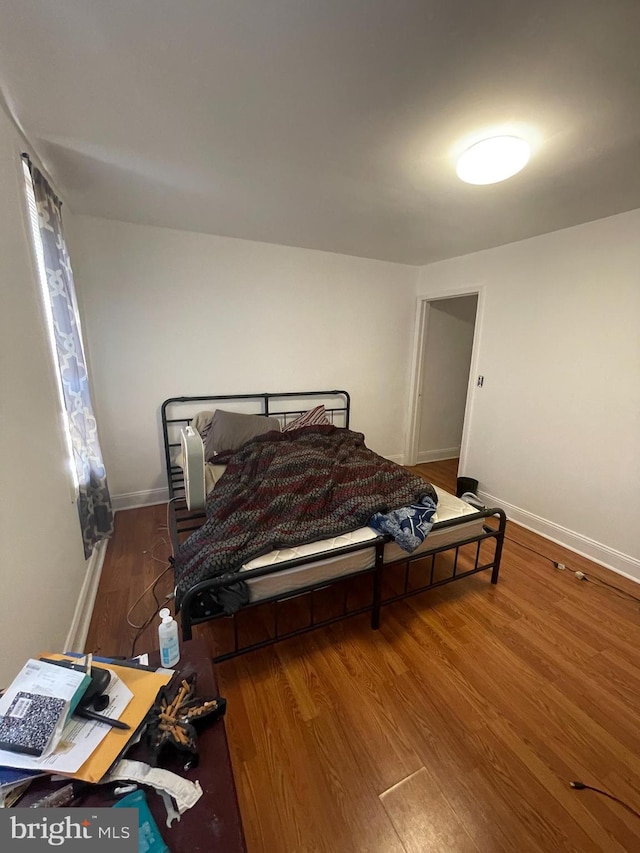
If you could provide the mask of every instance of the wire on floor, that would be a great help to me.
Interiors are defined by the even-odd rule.
[[[640,596],[637,596],[598,577],[593,575],[587,575],[586,573],[582,573],[582,579],[591,583],[594,583],[610,589],[616,592],[619,597],[629,599],[634,601],[640,603]]]
[[[167,564],[167,559],[155,556],[155,552],[157,548],[161,545],[169,545],[166,539],[162,538],[162,539],[158,541],[149,549],[142,552],[145,555],[150,555],[152,559],[163,564]]]
[[[155,591],[156,585],[161,579],[172,567],[170,563],[155,579],[145,590],[128,611],[127,616],[127,623],[132,627],[136,629],[136,633],[133,640],[130,657],[134,657],[137,642],[144,631],[146,630],[157,615],[161,608],[163,603],[159,601]],[[131,612],[151,588],[155,602],[155,609],[143,623],[139,625],[132,622],[130,618]]]
[[[529,546],[525,545],[517,540],[505,536],[505,541],[512,542],[520,547],[530,551],[550,562],[557,567],[558,563],[546,555]]]
[[[606,797],[619,804],[636,817],[640,818],[640,813],[618,797],[598,788],[586,784],[579,781],[573,781],[569,783],[571,788],[575,790],[590,790]]]
[[[129,626],[136,629],[136,633],[133,638],[130,657],[134,657],[137,643],[142,633],[146,630],[157,615],[163,603],[158,600],[155,590],[158,583],[161,579],[173,566],[173,560],[175,557],[175,551],[173,545],[173,539],[170,535],[170,543],[163,539],[155,543],[153,547],[148,551],[142,552],[151,555],[152,559],[163,564],[167,561],[155,556],[155,549],[161,544],[170,544],[172,553],[169,559],[169,564],[147,587],[130,608],[127,614],[127,622]],[[153,612],[142,624],[138,625],[132,622],[130,617],[134,609],[149,591],[151,589],[155,602],[155,608]],[[171,504],[179,498],[173,497],[167,502],[167,516],[166,529],[170,532],[170,512]],[[168,599],[173,596],[167,596]]]
[[[157,615],[163,604],[158,598],[156,591],[157,585],[160,581],[173,567],[173,563],[170,561],[163,571],[159,573],[156,577],[145,589],[128,610],[126,617],[128,625],[136,630],[132,644],[130,657],[134,657],[136,644],[142,633],[146,630]],[[155,610],[140,624],[133,622],[131,618],[132,613],[149,591],[151,591],[155,602]],[[167,562],[155,557],[153,552],[158,545],[163,543],[156,543],[151,550],[150,554],[154,560],[161,562]]]
[[[614,591],[620,597],[632,600],[636,602],[640,603],[640,597],[602,579],[597,576],[580,572],[579,577],[582,580],[606,587]],[[557,569],[564,569],[568,570],[567,566],[553,559],[531,547],[523,544],[517,540],[505,537],[505,541],[508,541],[520,547],[530,551],[550,562]]]

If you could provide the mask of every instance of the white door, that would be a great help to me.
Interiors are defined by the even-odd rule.
[[[422,299],[419,304],[412,384],[412,402],[409,417],[409,429],[406,454],[407,464],[413,464],[462,457],[467,438],[467,418],[470,398],[475,382],[471,375],[477,346],[476,321],[478,314],[478,291],[449,297]]]

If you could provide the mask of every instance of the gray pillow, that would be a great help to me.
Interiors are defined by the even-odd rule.
[[[280,423],[277,418],[255,415],[242,414],[218,409],[214,414],[205,441],[205,460],[209,461],[218,453],[228,450],[236,450],[252,438],[273,430],[280,431]]]

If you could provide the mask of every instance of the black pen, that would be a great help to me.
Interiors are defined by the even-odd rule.
[[[123,730],[130,730],[131,726],[117,719],[111,718],[98,713],[88,708],[78,706],[74,711],[74,715],[87,719],[108,724],[115,728]]]

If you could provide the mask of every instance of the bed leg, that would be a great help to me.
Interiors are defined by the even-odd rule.
[[[183,606],[181,613],[182,641],[186,642],[192,639],[192,628],[191,621],[188,615],[187,611],[188,609]]]
[[[380,619],[381,593],[382,572],[383,566],[384,542],[376,545],[375,567],[373,581],[373,596],[371,620],[371,627],[373,631],[379,629]]]
[[[498,514],[500,519],[500,522],[496,539],[496,549],[494,559],[494,565],[491,577],[491,583],[495,585],[498,583],[499,573],[504,539],[506,524],[506,515],[501,509]]]

